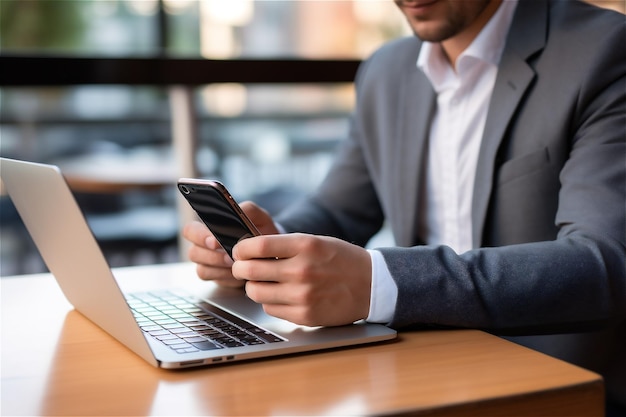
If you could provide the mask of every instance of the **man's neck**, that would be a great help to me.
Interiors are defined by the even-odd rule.
[[[481,13],[474,22],[461,32],[453,37],[445,40],[440,43],[446,56],[452,67],[455,68],[456,60],[461,54],[472,42],[497,11],[503,0],[492,0],[488,5]]]

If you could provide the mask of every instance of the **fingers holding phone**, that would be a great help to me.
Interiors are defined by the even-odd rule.
[[[258,237],[240,242],[235,249],[235,262],[232,268],[234,276],[242,280],[246,280],[246,292],[251,299],[260,304],[268,314],[299,324],[310,326],[333,326],[347,324],[367,317],[369,310],[372,268],[370,255],[365,248],[331,237],[292,233],[279,235]]]
[[[267,211],[250,201],[245,201],[240,204],[240,206],[243,211],[256,227],[259,232],[264,235],[273,234],[278,234],[279,232],[272,217]]]
[[[202,223],[198,221],[193,221],[184,226],[183,231],[183,237],[192,243],[188,253],[190,261],[196,263],[196,270],[199,277],[204,280],[212,280],[221,286],[236,287],[242,287],[243,283],[233,277],[231,268],[233,261],[207,227]]]
[[[256,236],[261,234],[253,223],[247,216],[221,182],[211,180],[189,179],[182,178],[178,183],[178,189],[197,214],[202,222],[206,225],[228,255],[232,258],[232,248],[242,239],[249,237]]]
[[[189,254],[190,260],[197,263],[197,272],[200,277],[207,280],[215,280],[222,285],[239,286],[244,285],[234,280],[231,272],[233,247],[242,240],[251,237],[261,235],[261,231],[256,227],[255,223],[259,224],[263,233],[276,233],[277,230],[270,215],[264,210],[250,202],[245,203],[243,207],[239,206],[223,184],[217,181],[183,178],[178,181],[178,188],[181,194],[195,211],[202,222],[193,222],[185,227],[183,235],[194,244],[190,249]]]

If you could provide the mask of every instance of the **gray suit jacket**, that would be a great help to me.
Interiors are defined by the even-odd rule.
[[[576,1],[520,0],[502,57],[483,136],[474,191],[472,219],[474,250],[458,255],[447,247],[424,246],[419,235],[428,133],[436,99],[429,81],[415,66],[421,43],[416,37],[395,40],[380,49],[360,68],[356,83],[357,101],[348,139],[341,146],[336,162],[316,194],[285,212],[278,220],[288,230],[331,235],[362,245],[387,221],[393,232],[398,247],[380,248],[400,292],[391,327],[422,325],[481,328],[498,334],[521,335],[516,341],[600,372],[606,377],[610,395],[626,400],[626,97],[626,19],[620,14],[604,11]]]

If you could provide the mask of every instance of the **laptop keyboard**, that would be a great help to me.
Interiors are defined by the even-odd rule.
[[[139,325],[144,332],[179,353],[185,353],[250,345],[258,345],[283,341],[285,340],[267,331],[203,301],[169,292],[146,292],[126,295],[127,301],[132,310]]]

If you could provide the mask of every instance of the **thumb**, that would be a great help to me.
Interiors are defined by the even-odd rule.
[[[245,201],[240,204],[242,209],[252,222],[262,234],[278,234],[279,232],[270,214],[264,209],[260,207],[254,203],[250,201]]]

